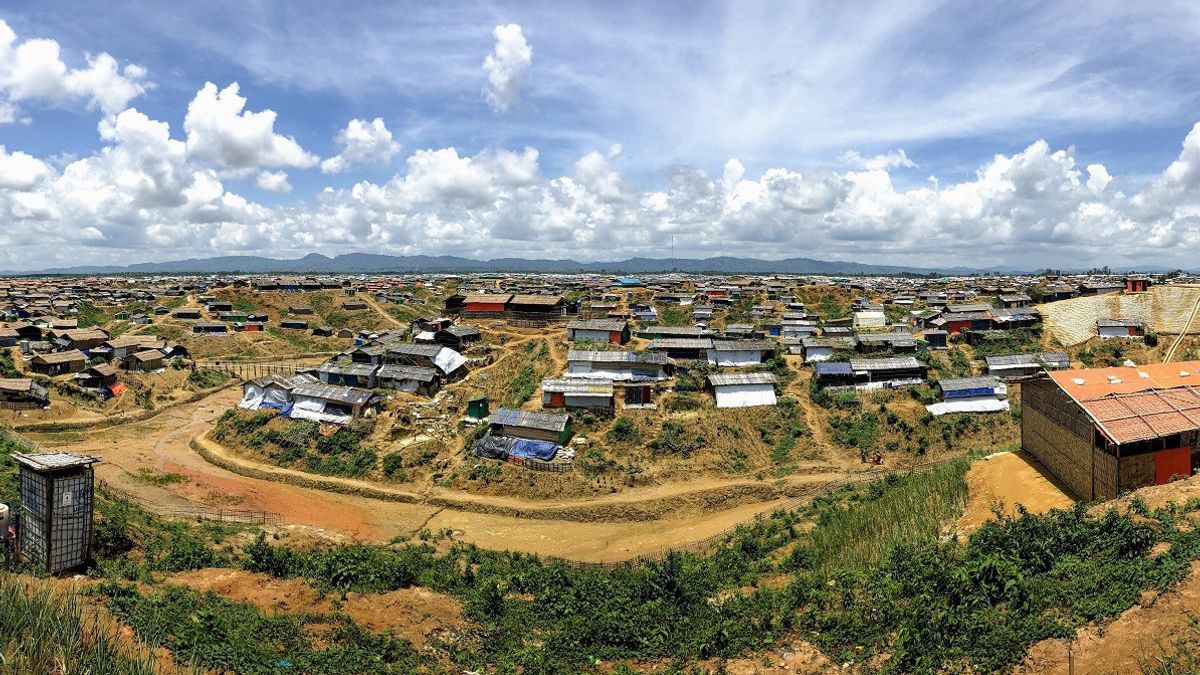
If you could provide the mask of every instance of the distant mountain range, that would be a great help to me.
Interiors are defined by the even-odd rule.
[[[229,256],[116,266],[85,265],[28,272],[9,272],[5,274],[107,275],[116,274],[226,273],[275,274],[430,273],[506,272],[515,273],[584,273],[639,274],[670,272],[734,274],[767,274],[888,275],[933,273],[959,275],[1013,272],[999,268],[982,269],[959,267],[936,269],[795,258],[774,261],[733,257],[716,257],[701,259],[668,259],[638,258],[609,262],[579,262],[571,260],[549,260],[505,258],[484,261],[452,256],[397,256],[361,253],[339,255],[333,258],[313,253],[298,259],[277,259],[253,256]]]

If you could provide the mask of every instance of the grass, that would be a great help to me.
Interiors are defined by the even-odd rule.
[[[377,635],[364,629],[344,614],[265,615],[252,605],[228,601],[210,592],[200,593],[178,586],[167,586],[156,592],[143,595],[134,586],[109,582],[101,586],[99,592],[108,598],[114,615],[133,626],[142,638],[151,642],[169,644],[177,659],[215,672],[260,673],[292,672],[318,674],[331,673],[413,673],[430,660],[418,654],[409,642],[386,633]]]
[[[813,530],[809,546],[813,568],[824,573],[830,573],[837,569],[867,570],[878,565],[898,544],[912,545],[936,541],[944,522],[961,514],[967,498],[966,470],[969,466],[969,460],[958,459],[926,472],[903,476],[892,474],[883,482],[870,484],[865,499],[824,513]]]
[[[549,357],[549,348],[547,343],[543,341],[531,342],[523,346],[522,356],[523,362],[512,380],[508,386],[505,398],[505,404],[512,407],[519,407],[531,398],[537,389],[547,369]]]
[[[134,474],[134,478],[139,481],[148,485],[163,486],[181,483],[186,481],[186,477],[182,474],[171,472],[160,472],[148,467],[139,467]]]
[[[156,672],[153,656],[134,653],[124,647],[115,632],[103,627],[85,611],[78,595],[73,592],[56,592],[7,574],[0,578],[0,671],[7,673],[88,673],[92,675],[151,675]]]

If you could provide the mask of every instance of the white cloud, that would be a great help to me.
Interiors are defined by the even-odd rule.
[[[270,109],[257,112],[244,110],[247,100],[239,94],[239,85],[235,82],[219,92],[214,83],[208,82],[198,92],[188,106],[184,122],[188,154],[212,165],[237,170],[286,167],[305,168],[315,165],[319,158],[307,152],[293,138],[275,133],[276,113]]]
[[[487,75],[487,82],[483,90],[485,100],[494,111],[502,113],[507,111],[519,101],[520,89],[532,62],[532,50],[525,38],[520,25],[514,24],[497,25],[493,30],[495,45],[493,51],[486,56],[482,67]]]
[[[267,191],[283,193],[291,192],[292,187],[288,180],[288,175],[283,171],[260,171],[256,178],[256,184],[259,188]]]
[[[0,145],[0,189],[9,189],[19,191],[28,191],[34,187],[43,180],[52,175],[53,171],[49,165],[39,159],[20,151],[8,153],[3,145]]]
[[[969,179],[953,183],[934,180],[900,189],[892,173],[906,164],[900,152],[856,162],[860,168],[840,171],[780,166],[752,173],[740,159],[728,158],[717,176],[689,166],[673,169],[661,185],[652,186],[623,172],[620,146],[584,153],[561,175],[544,175],[537,149],[490,148],[471,155],[452,148],[419,149],[407,157],[401,171],[385,182],[361,181],[346,189],[326,188],[309,200],[268,208],[229,191],[221,179],[227,166],[254,162],[219,162],[197,155],[193,146],[172,136],[169,125],[130,108],[100,124],[101,150],[63,163],[0,147],[0,221],[14,225],[0,229],[0,264],[12,268],[90,261],[118,262],[233,253],[303,254],[312,250],[610,259],[639,255],[663,256],[674,237],[677,256],[734,255],[776,258],[799,256],[930,266],[1007,264],[1028,267],[1110,264],[1189,265],[1189,252],[1200,243],[1200,125],[1184,141],[1178,158],[1134,197],[1125,196],[1103,164],[1078,162],[1073,148],[1057,149],[1040,140],[1015,153],[994,155]],[[260,190],[287,191],[291,186],[284,170],[249,168]],[[268,122],[265,137],[277,137]]]
[[[120,65],[114,57],[104,52],[88,57],[86,68],[71,68],[62,60],[60,44],[50,39],[31,39],[20,42],[6,22],[0,19],[0,124],[26,120],[19,114],[17,104],[28,102],[63,105],[82,100],[88,108],[98,109],[110,117],[124,110],[131,100],[139,96],[153,85],[146,80],[147,70],[135,64]]]
[[[846,164],[865,169],[872,170],[900,168],[913,168],[919,166],[908,157],[902,148],[889,152],[866,158],[856,151],[848,151],[842,155],[841,161]]]
[[[353,118],[337,135],[336,141],[340,149],[340,153],[323,161],[320,169],[326,173],[340,173],[355,164],[364,164],[387,165],[402,147],[395,140],[381,118],[376,117],[372,122]]]

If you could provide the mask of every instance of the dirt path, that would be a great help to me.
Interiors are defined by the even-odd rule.
[[[406,327],[406,325],[388,313],[368,294],[361,294],[356,298],[363,301],[377,314],[390,324],[397,327]]]
[[[1197,315],[1200,311],[1200,298],[1198,298],[1192,309],[1191,313],[1187,322],[1174,342],[1166,354],[1163,362],[1167,363],[1171,361],[1176,351],[1187,335],[1187,331],[1191,326]]]
[[[1070,508],[1075,502],[1071,495],[1050,476],[1034,458],[1024,451],[995,454],[972,464],[966,475],[968,498],[963,514],[956,525],[956,530],[964,537],[994,517],[997,509],[1008,515],[1015,515],[1018,506],[1023,506],[1031,513],[1040,514],[1056,508],[1061,509]]]
[[[429,490],[425,496],[435,503],[406,503],[322,490],[241,475],[208,463],[189,447],[192,440],[207,431],[224,411],[237,403],[240,393],[235,387],[144,421],[85,432],[79,441],[44,444],[48,447],[96,455],[104,460],[97,468],[99,478],[152,504],[174,507],[203,504],[279,512],[284,523],[333,532],[359,540],[387,541],[397,536],[411,536],[423,527],[436,531],[449,527],[458,539],[488,546],[589,561],[622,560],[703,539],[782,504],[780,488],[770,483],[710,479],[641,489],[607,499],[541,504],[549,517],[534,519],[456,509],[444,500],[470,500],[481,508],[500,510],[530,507],[528,500],[481,496],[445,490]],[[603,521],[604,513],[653,508],[659,517],[642,521],[643,513],[633,513],[639,523]],[[138,473],[144,468],[159,474],[176,473],[186,477],[183,482],[157,485]],[[564,520],[553,516],[556,508],[565,513],[591,512],[591,521]],[[827,481],[837,477],[829,474],[795,478],[795,483]],[[723,507],[741,501],[735,508],[708,508],[712,502]],[[715,488],[721,498],[710,502]]]

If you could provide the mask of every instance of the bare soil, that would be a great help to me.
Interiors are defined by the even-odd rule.
[[[423,588],[406,588],[380,594],[366,594],[351,592],[344,594],[328,594],[300,579],[279,579],[263,574],[231,569],[208,568],[165,576],[161,581],[170,584],[182,585],[200,591],[210,591],[236,602],[249,603],[269,614],[326,614],[341,610],[357,623],[374,632],[390,631],[397,636],[408,640],[419,649],[432,637],[447,638],[461,631],[465,625],[460,605],[455,598]]]
[[[955,527],[960,536],[968,535],[987,521],[994,519],[997,511],[1009,515],[1016,514],[1020,505],[1032,513],[1040,514],[1056,508],[1063,509],[1071,507],[1075,501],[1068,491],[1057,482],[1035,458],[1023,451],[996,454],[974,463],[966,474],[968,489],[968,499],[963,513]]]

